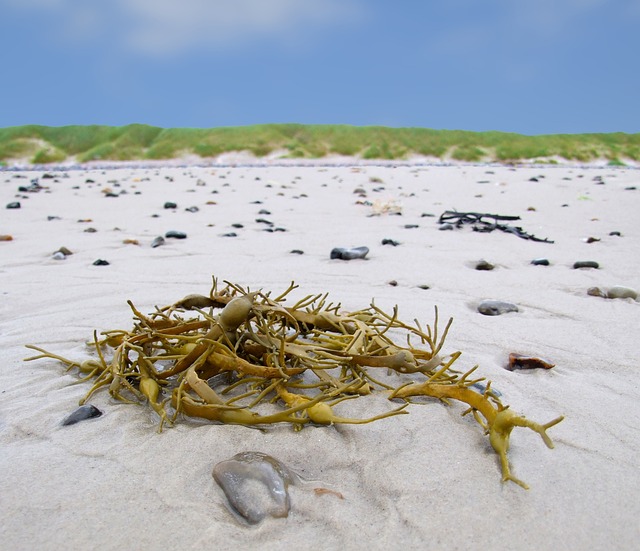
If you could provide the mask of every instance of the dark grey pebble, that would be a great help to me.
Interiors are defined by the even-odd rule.
[[[287,232],[287,229],[282,227],[277,227],[273,230],[276,232]]]
[[[92,227],[89,227],[84,230],[85,233],[96,233],[97,231],[97,229]]]
[[[20,209],[21,207],[21,206],[20,202],[10,202],[12,203],[8,203],[6,206],[7,209]]]
[[[103,413],[96,407],[90,404],[86,404],[79,407],[62,421],[62,426],[67,426],[72,425],[85,420],[102,416]]]
[[[585,268],[592,268],[597,269],[600,267],[599,266],[598,262],[592,261],[576,261],[573,266],[574,269]]]
[[[62,219],[58,216],[52,215],[47,216],[47,218],[48,221],[58,220]]]
[[[397,280],[390,280],[392,281],[388,281],[388,285],[395,287],[399,284],[398,283]]]
[[[429,290],[430,288],[430,286],[425,284],[421,284],[417,286],[420,289],[425,290]]]
[[[435,214],[431,213],[423,213],[422,212],[421,217],[435,217]]]
[[[632,191],[637,189],[637,187],[635,186],[630,186],[623,188],[626,190]]]
[[[244,227],[243,224],[239,223],[235,223],[231,224],[231,227],[238,229],[242,229]]]
[[[294,249],[290,251],[290,254],[295,254],[300,255],[304,254],[304,251],[298,249]]]
[[[494,265],[483,259],[479,261],[475,264],[475,269],[481,271],[490,271],[494,269],[495,267]]]
[[[153,248],[155,248],[164,244],[166,242],[165,241],[164,237],[160,236],[158,236],[152,241],[151,246]]]
[[[408,229],[414,229],[419,227],[419,225],[417,224],[407,224],[403,226],[405,227],[403,228]]]
[[[616,236],[620,237],[622,236],[621,232],[617,231],[611,231],[609,234],[609,236]]]
[[[535,258],[537,259],[533,259],[531,262],[532,265],[536,265],[549,266],[550,264],[549,260],[545,258]]]
[[[117,194],[112,192],[108,192],[103,195],[106,197],[111,197],[109,198],[119,197],[119,194]]]
[[[331,250],[330,257],[332,259],[350,260],[355,259],[364,259],[369,251],[368,247],[364,246],[353,248],[348,249],[344,248],[335,248]]]
[[[484,300],[479,304],[477,309],[481,314],[491,316],[495,316],[511,312],[519,312],[518,308],[515,304],[507,302],[496,300],[492,300]]]
[[[196,206],[192,206],[185,209],[186,211],[191,213],[195,213],[199,211],[199,208]]]
[[[95,266],[106,266],[110,264],[107,260],[102,259],[98,259],[93,262],[94,267]]]
[[[173,209],[177,208],[177,204],[174,202],[165,202],[164,204],[164,208],[167,209]]]
[[[230,232],[222,234],[222,237],[237,237],[237,234],[234,232]]]
[[[183,239],[187,238],[187,234],[183,232],[174,230],[170,230],[165,233],[165,238],[168,238]]]
[[[400,243],[392,239],[384,238],[382,241],[382,245],[387,245],[398,246]]]
[[[273,222],[263,218],[258,218],[254,220],[256,221],[254,222],[264,224],[271,226],[273,226]]]
[[[258,213],[258,214],[263,215],[269,215],[272,213],[269,210],[265,209],[261,209]]]
[[[440,225],[439,230],[442,231],[449,230],[453,230],[454,228],[455,227],[451,224],[445,223],[447,224],[444,224]]]

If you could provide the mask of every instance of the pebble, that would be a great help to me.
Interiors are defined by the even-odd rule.
[[[382,241],[382,245],[387,245],[398,246],[400,243],[392,239],[386,238],[385,237]]]
[[[21,206],[20,202],[10,202],[12,203],[8,203],[6,206],[7,209],[20,209],[21,207]]]
[[[164,237],[160,236],[158,236],[152,241],[151,246],[153,248],[155,248],[164,244],[165,244],[165,240]]]
[[[616,286],[603,290],[597,287],[593,287],[588,289],[587,293],[592,296],[599,296],[603,298],[615,299],[618,298],[631,298],[637,301],[638,293],[635,289],[629,287],[621,286]]]
[[[414,229],[419,227],[419,225],[417,224],[405,224],[404,227],[406,229]]]
[[[388,281],[388,285],[395,287],[399,284],[398,283],[397,280],[390,280],[392,281]]]
[[[103,413],[96,407],[90,404],[86,404],[79,407],[75,410],[63,420],[61,424],[64,426],[69,426],[85,420],[102,416]]]
[[[495,316],[511,312],[518,312],[519,310],[515,304],[507,302],[496,300],[487,299],[489,300],[484,300],[479,304],[477,309],[481,314],[491,316]]]
[[[441,231],[453,230],[454,229],[454,225],[447,223],[440,225],[438,229]]]
[[[475,266],[475,269],[481,271],[490,271],[494,269],[495,267],[494,265],[485,260],[479,260]]]
[[[183,232],[174,230],[170,230],[165,233],[165,238],[185,239],[187,238],[187,234]]]
[[[97,229],[92,227],[89,227],[84,230],[85,233],[96,233],[97,231]]]
[[[195,213],[199,211],[199,208],[196,206],[192,206],[185,209],[186,211],[191,213]]]
[[[244,228],[244,225],[240,223],[235,223],[231,224],[231,227],[238,229],[240,229]]]
[[[233,232],[229,232],[222,234],[222,237],[237,237],[237,233]]]
[[[52,258],[52,259],[57,260],[65,260],[67,256],[60,251],[57,251],[53,253]]]
[[[164,208],[167,209],[173,209],[177,208],[177,204],[174,202],[165,202],[164,204]]]
[[[0,241],[12,241],[13,239],[14,238],[10,235],[6,234],[4,235],[0,235]]]
[[[555,365],[544,359],[538,357],[522,355],[515,353],[510,353],[509,358],[508,370],[513,371],[517,369],[532,369],[537,368],[550,369],[554,367]]]
[[[422,290],[429,290],[430,288],[430,286],[426,284],[421,284],[417,286],[417,287]]]
[[[67,248],[63,246],[56,251],[61,253],[65,256],[69,256],[73,254],[74,253]]]
[[[537,259],[533,259],[531,262],[532,265],[536,265],[549,266],[550,264],[549,260],[546,258],[535,258]]]
[[[304,254],[304,251],[298,249],[294,249],[290,251],[290,254],[295,254],[300,255]]]
[[[576,261],[573,266],[574,269],[587,268],[592,268],[597,269],[600,267],[599,266],[598,262],[592,261]]]
[[[98,259],[93,262],[94,267],[95,266],[106,266],[110,264],[107,260],[102,259]]]
[[[355,259],[364,259],[369,252],[369,248],[365,246],[353,248],[348,249],[346,248],[335,248],[331,250],[330,257],[332,259],[350,260]]]
[[[621,232],[617,231],[611,231],[609,234],[609,236],[616,236],[620,237],[622,236]]]

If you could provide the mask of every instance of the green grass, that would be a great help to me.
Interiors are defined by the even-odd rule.
[[[78,162],[120,160],[169,159],[188,154],[207,158],[234,151],[247,151],[260,158],[278,151],[287,158],[320,158],[329,155],[358,156],[365,159],[403,159],[416,155],[472,162],[488,161],[509,162],[534,159],[543,163],[553,163],[555,157],[586,162],[605,158],[611,166],[623,165],[630,161],[640,161],[640,134],[566,134],[530,136],[500,132],[475,132],[418,128],[395,128],[372,126],[276,124],[205,129],[181,128],[166,129],[145,125],[133,124],[120,127],[98,126],[75,126],[51,127],[32,125],[0,129],[0,162],[9,163],[14,160],[26,160],[35,164],[55,163],[74,157]]]

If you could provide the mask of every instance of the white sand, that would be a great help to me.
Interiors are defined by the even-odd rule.
[[[408,167],[367,167],[356,171],[347,167],[167,168],[72,171],[57,181],[40,179],[50,190],[17,199],[17,187],[44,173],[0,172],[0,234],[12,234],[13,241],[0,243],[0,390],[0,549],[391,549],[634,549],[640,539],[640,389],[639,302],[587,296],[588,287],[622,285],[640,289],[640,188],[640,171],[608,168]],[[158,435],[156,418],[145,408],[114,402],[105,391],[91,399],[106,415],[68,428],[59,424],[89,389],[53,360],[24,363],[27,342],[76,359],[85,358],[92,331],[131,327],[130,298],[145,313],[191,293],[208,294],[212,275],[257,289],[281,291],[294,279],[302,294],[327,291],[348,310],[366,307],[372,298],[385,309],[399,304],[401,319],[431,323],[435,304],[443,318],[455,317],[445,351],[463,350],[459,370],[478,365],[513,409],[543,423],[563,414],[567,418],[549,431],[557,447],[550,451],[532,431],[515,429],[510,454],[513,472],[532,487],[528,492],[512,483],[502,484],[499,462],[480,428],[458,403],[448,407],[435,401],[409,406],[410,414],[362,426],[308,427],[297,433],[284,424],[265,431],[184,421]],[[291,486],[292,510],[287,519],[268,519],[253,529],[239,525],[225,507],[223,494],[210,476],[213,465],[243,450],[262,451],[345,496],[317,495],[307,486]],[[439,231],[436,219],[446,209],[520,215],[523,230],[555,240],[554,244],[530,242],[502,232]],[[505,367],[510,351],[538,355],[557,364],[551,371],[509,372]],[[381,395],[338,406],[340,413],[364,417],[395,407]],[[356,187],[366,187],[369,199],[401,203],[404,215],[368,217],[372,208],[356,204]],[[484,298],[511,300],[521,312],[488,318],[475,310]],[[333,246],[370,246],[368,261],[329,260]],[[185,231],[189,238],[151,249],[152,238],[172,229]],[[268,234],[255,218],[265,217],[288,231]],[[600,270],[572,270],[575,260],[598,260]],[[472,269],[481,257],[497,265],[490,273]],[[51,254],[63,245],[75,253],[64,260],[52,260]],[[129,192],[114,199],[102,196],[105,187]],[[548,257],[550,267],[530,265],[535,257]],[[165,200],[179,203],[176,212],[162,209]],[[384,237],[402,242],[398,247],[380,245]],[[18,211],[3,208],[14,199],[23,203]],[[98,257],[110,261],[110,266],[92,266]],[[140,245],[122,244],[126,238],[139,240]],[[219,237],[236,230],[238,238]],[[587,245],[590,235],[602,240]],[[183,210],[198,205],[197,214]]]

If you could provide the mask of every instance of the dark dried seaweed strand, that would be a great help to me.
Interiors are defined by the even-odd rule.
[[[501,215],[486,213],[446,211],[440,216],[438,223],[445,223],[454,224],[459,228],[464,224],[468,224],[472,225],[474,231],[482,233],[488,233],[497,229],[507,233],[513,234],[523,239],[537,242],[554,243],[554,241],[547,238],[539,238],[532,234],[528,233],[518,226],[512,226],[505,224],[500,224],[499,221],[511,221],[520,220],[520,216]]]

